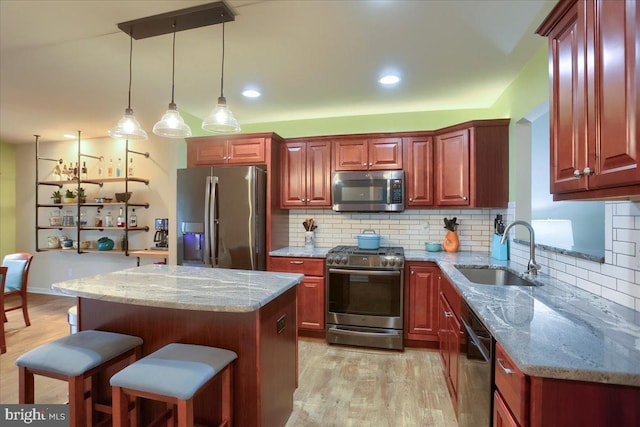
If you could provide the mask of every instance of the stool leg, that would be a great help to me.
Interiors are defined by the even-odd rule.
[[[114,386],[112,389],[112,417],[113,427],[129,427],[129,413],[128,408],[129,404],[127,395],[122,391],[121,387]],[[134,412],[137,411],[138,402],[135,402]],[[135,421],[134,427],[137,425],[137,419]]]
[[[23,367],[19,367],[19,404],[30,404],[34,403],[34,375],[27,368]]]
[[[178,427],[194,427],[193,399],[186,400],[177,400],[178,412],[177,416],[178,420]]]
[[[85,395],[85,380],[83,376],[68,377],[69,397],[70,427],[84,427],[87,421]]]
[[[233,384],[233,361],[221,372],[221,394],[222,398],[221,419],[221,426],[233,426],[233,395],[234,391]]]

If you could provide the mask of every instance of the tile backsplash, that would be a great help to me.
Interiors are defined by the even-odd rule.
[[[373,229],[382,236],[381,246],[402,246],[407,250],[423,250],[425,242],[442,242],[446,233],[443,218],[457,217],[459,224],[460,251],[490,252],[495,214],[503,214],[510,224],[514,219],[515,203],[511,202],[508,209],[476,209],[468,210],[442,209],[406,210],[400,213],[337,213],[331,210],[290,210],[289,215],[289,246],[304,246],[304,229],[302,223],[307,218],[313,218],[318,227],[315,234],[317,247],[330,248],[337,245],[356,245],[356,235],[366,229]],[[598,263],[542,249],[536,249],[536,259],[543,267],[541,272],[568,284],[588,291],[640,312],[640,202],[605,202],[605,263]],[[511,259],[526,265],[529,255],[529,246],[511,241]]]
[[[339,245],[357,245],[356,235],[367,229],[373,229],[382,236],[381,246],[401,246],[408,250],[424,250],[424,242],[442,242],[446,233],[443,217],[451,218],[457,216],[460,251],[479,251],[489,253],[491,238],[494,228],[494,219],[497,214],[507,214],[505,209],[472,209],[466,210],[444,209],[413,209],[398,213],[337,213],[331,210],[290,210],[289,215],[289,246],[304,246],[304,232],[303,221],[308,218],[313,218],[318,227],[315,233],[316,246],[329,248]]]

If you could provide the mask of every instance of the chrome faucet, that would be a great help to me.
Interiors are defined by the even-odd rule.
[[[519,220],[508,225],[505,230],[501,240],[501,244],[505,244],[509,230],[514,226],[519,224],[525,226],[528,230],[530,234],[530,258],[527,265],[527,273],[532,275],[536,275],[541,266],[535,262],[535,234],[533,229],[531,225],[525,221]]]

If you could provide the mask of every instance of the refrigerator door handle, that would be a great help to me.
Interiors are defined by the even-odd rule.
[[[212,182],[212,177],[207,175],[205,186],[205,198],[203,218],[204,226],[204,238],[203,261],[206,266],[207,264],[212,265],[211,252],[210,238],[211,232],[211,228],[209,219],[210,217],[210,213]]]
[[[211,176],[211,187],[212,189],[210,193],[209,215],[207,219],[211,231],[209,244],[211,252],[211,263],[212,267],[219,267],[218,258],[218,222],[217,201],[219,188],[218,185],[218,176]]]

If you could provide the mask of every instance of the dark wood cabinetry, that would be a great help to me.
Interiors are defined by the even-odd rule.
[[[443,362],[445,378],[449,389],[455,411],[457,414],[458,400],[458,384],[460,353],[463,335],[459,319],[462,300],[460,295],[448,281],[445,277],[439,274],[438,281],[438,302],[439,306],[438,313],[438,330],[437,334],[439,341],[439,351]]]
[[[403,138],[405,178],[405,203],[406,207],[429,207],[434,205],[433,189],[434,171],[434,157],[433,138],[430,136],[411,137]]]
[[[640,28],[640,9],[635,1],[570,0],[560,1],[536,32],[549,38],[551,147],[551,189],[555,200],[581,199],[636,196],[640,195],[640,110],[637,105],[640,100],[640,39],[637,35]]]
[[[485,120],[469,122],[443,129],[437,132],[435,138],[435,204],[439,206],[482,207],[506,207],[508,203],[508,176],[509,172],[508,151],[508,129],[509,119],[500,119],[496,120]]]
[[[189,167],[217,165],[252,165],[265,163],[265,138],[261,137],[244,137],[223,138],[215,136],[216,137],[203,137],[193,138],[189,141],[187,153],[187,162]]]
[[[519,425],[509,410],[507,405],[502,398],[499,392],[495,390],[494,394],[493,425],[495,427],[524,427]]]
[[[282,153],[282,168],[281,172],[282,182],[282,189],[281,206],[285,208],[318,207],[331,207],[331,142],[327,140],[309,141],[290,140],[283,144]]]
[[[410,263],[406,265],[405,292],[405,340],[428,341],[437,341],[438,319],[437,315],[438,307],[438,278],[440,274],[440,270],[435,264],[429,263]]]
[[[503,419],[504,425],[507,426],[513,425],[523,427],[528,426],[528,383],[529,379],[512,361],[498,342],[495,349],[495,376],[496,396],[501,402],[494,401],[494,416],[497,409],[501,409],[499,415],[499,419]],[[494,420],[494,426],[501,425]]]
[[[402,138],[398,137],[380,138],[372,138],[368,139],[360,137],[335,139],[333,140],[334,146],[334,170],[339,171],[382,170],[394,170],[403,168],[403,161]]]
[[[297,315],[299,331],[317,331],[324,332],[325,326],[325,294],[324,259],[319,258],[287,257],[269,257],[268,270],[275,271],[297,273],[305,275],[304,279],[298,284],[297,303]]]

